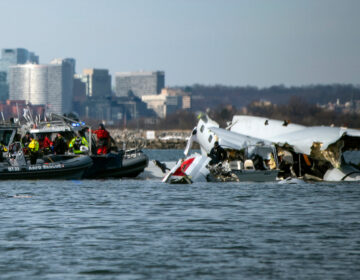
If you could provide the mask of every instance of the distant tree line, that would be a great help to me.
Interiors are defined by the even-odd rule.
[[[300,97],[292,96],[287,104],[272,104],[268,106],[258,106],[254,101],[246,107],[246,114],[249,115],[264,117],[286,121],[290,123],[295,123],[310,126],[322,125],[331,126],[331,125],[355,128],[360,128],[360,115],[353,113],[345,113],[330,111],[320,108],[313,104],[308,103],[306,100]],[[209,115],[223,127],[227,126],[227,121],[231,121],[233,115],[240,114],[245,114],[232,106],[222,106],[210,111]]]
[[[171,129],[190,130],[194,128],[197,124],[197,120],[196,113],[183,110],[181,110],[174,113],[168,115],[163,119],[153,119],[153,122],[149,122],[149,119],[143,118],[129,121],[126,127],[132,129],[140,129],[155,130],[159,129],[164,130]]]
[[[211,86],[201,85],[190,86],[182,88],[186,91],[191,92],[192,98],[192,110],[196,111],[200,110],[203,111],[209,108],[217,108],[219,104],[226,105],[231,105],[238,109],[249,105],[254,101],[264,99],[276,104],[287,104],[292,97],[299,97],[310,104],[325,104],[329,102],[335,103],[338,98],[341,104],[351,100],[360,100],[360,87],[358,86],[343,84],[334,84],[332,85],[314,85],[294,87],[286,87],[282,85],[273,86],[265,88],[260,88],[251,86],[239,87],[232,87],[220,85]]]
[[[360,100],[360,87],[352,85],[333,84],[335,85],[316,85],[297,87],[274,86],[266,88],[248,87],[233,87],[218,85],[214,86],[196,85],[189,87],[183,87],[183,90],[191,93],[192,99],[192,111],[179,111],[169,115],[164,119],[159,119],[150,124],[145,118],[141,119],[128,121],[127,128],[156,129],[192,129],[197,123],[197,116],[199,112],[206,112],[223,127],[226,127],[228,122],[232,120],[233,115],[245,113],[249,115],[259,116],[282,120],[305,125],[326,125],[345,126],[355,128],[360,128],[360,115],[353,113],[345,113],[330,111],[320,108],[315,104],[335,103],[338,98],[341,104],[351,100]],[[266,106],[258,106],[257,101],[266,100],[272,103]]]

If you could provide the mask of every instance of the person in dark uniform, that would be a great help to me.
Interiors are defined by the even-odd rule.
[[[55,154],[60,155],[64,155],[67,149],[67,144],[63,136],[62,136],[59,132],[53,142],[54,152]]]
[[[22,136],[21,142],[24,148],[27,148],[30,142],[31,142],[30,137],[30,132],[26,132],[25,136],[23,138]]]
[[[208,155],[211,159],[209,163],[209,165],[212,165],[217,164],[226,160],[227,156],[227,154],[225,150],[219,145],[218,141],[215,141],[214,146],[211,150],[209,154]]]

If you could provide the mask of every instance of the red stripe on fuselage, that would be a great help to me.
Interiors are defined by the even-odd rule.
[[[184,173],[187,169],[193,162],[195,158],[191,158],[189,159],[184,161],[181,165],[173,174],[175,176],[185,176],[186,174]]]

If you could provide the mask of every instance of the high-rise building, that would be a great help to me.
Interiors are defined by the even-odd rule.
[[[72,73],[76,73],[76,60],[73,58],[56,58],[54,59],[49,63],[52,64],[56,64],[60,65],[58,64],[68,63],[70,65]]]
[[[0,64],[0,100],[6,100],[9,95],[9,87],[8,83],[9,71],[9,67],[15,65],[28,63],[39,64],[39,57],[34,53],[22,48],[16,48],[14,49],[2,49],[1,53]]]
[[[73,88],[74,64],[70,63],[67,59],[63,60],[57,60],[51,64],[45,65],[28,64],[11,66],[9,68],[9,86],[10,100],[25,100],[34,105],[38,105],[42,104],[46,106],[48,112],[52,112],[60,114],[72,112]]]
[[[169,114],[176,112],[178,110],[186,110],[191,108],[191,97],[189,93],[185,92],[180,89],[163,88],[160,94],[156,95],[150,95],[142,96],[142,101],[146,103],[148,109],[153,109],[159,118],[165,118]]]
[[[124,72],[116,73],[115,81],[116,91],[116,95],[120,97],[123,96],[128,96],[129,92],[131,92],[135,95],[139,97],[146,95],[151,95],[160,94],[161,90],[165,85],[165,74],[163,71],[159,71],[147,72],[142,71],[140,72]]]
[[[82,77],[81,78],[82,82],[86,83],[86,95],[91,98],[102,98],[111,96],[111,75],[109,75],[109,71],[106,69],[84,69],[82,75],[78,75]]]
[[[39,57],[35,55],[35,53],[34,52],[30,52],[26,49],[21,48],[18,48],[14,49],[2,49],[1,53],[2,55],[0,61],[0,71],[3,71],[8,72],[8,68],[13,65],[30,63],[37,64],[39,63]]]
[[[81,118],[84,116],[85,112],[85,105],[87,100],[86,91],[86,83],[82,82],[82,81],[77,74],[76,75],[75,73],[73,83],[74,81],[73,88],[73,111],[78,114]]]
[[[129,97],[117,97],[97,99],[92,98],[88,98],[85,108],[85,113],[84,117],[87,119],[100,120],[108,122],[116,123],[120,121],[129,120],[141,117],[154,117],[155,113],[151,110],[148,110],[146,103],[142,102],[141,99],[135,96]]]
[[[0,100],[4,101],[5,100],[8,98],[8,89],[7,76],[7,72],[3,71],[0,71]]]

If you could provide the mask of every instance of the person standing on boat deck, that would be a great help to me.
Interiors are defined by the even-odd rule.
[[[213,165],[223,161],[226,160],[227,156],[225,149],[224,149],[219,145],[218,141],[215,141],[214,146],[211,150],[209,154],[207,155],[211,158],[211,162],[210,160],[209,165]]]
[[[48,136],[47,134],[44,139],[43,145],[44,151],[46,151],[48,153],[52,152],[53,148],[53,143]]]
[[[65,140],[61,133],[58,133],[54,140],[53,144],[54,148],[54,153],[58,155],[64,155],[67,149],[67,145]]]
[[[23,146],[23,147],[27,148],[30,142],[31,142],[30,137],[30,132],[26,132],[25,136],[23,138],[22,136],[21,142]]]
[[[52,142],[47,135],[46,136],[45,134],[41,140],[40,142],[39,140],[40,150],[42,150],[45,155],[49,154],[51,152],[53,148],[53,144]]]
[[[39,143],[34,137],[34,135],[30,134],[30,143],[28,144],[28,148],[30,155],[30,163],[32,164],[36,164],[37,156],[38,158]]]
[[[99,125],[99,128],[93,132],[93,133],[97,135],[98,143],[97,155],[103,154],[107,154],[111,143],[111,137],[109,133],[105,128],[105,127],[101,122]]]
[[[69,145],[69,149],[73,151],[75,155],[76,154],[82,154],[84,153],[81,148],[83,146],[87,148],[88,148],[88,143],[85,137],[81,137],[80,135],[75,137],[70,141]]]

